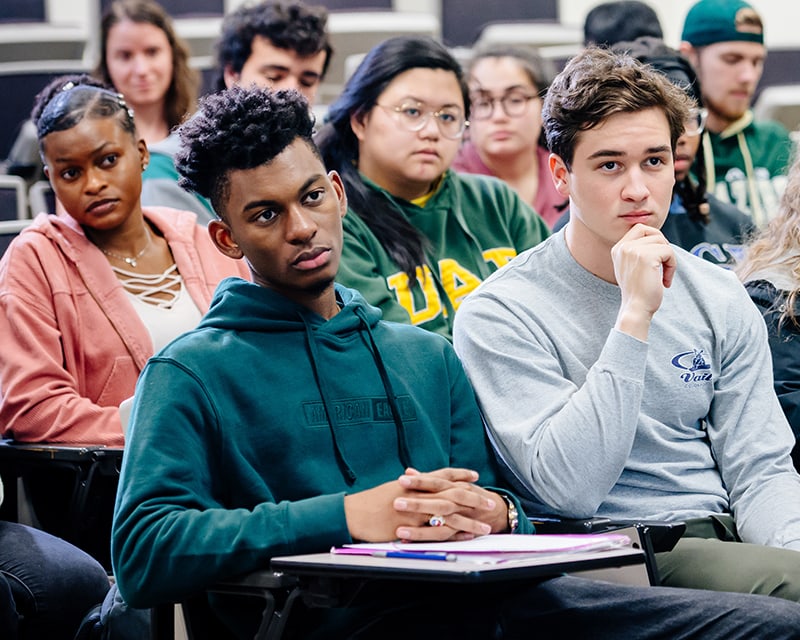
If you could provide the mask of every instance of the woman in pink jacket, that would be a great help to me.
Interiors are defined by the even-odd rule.
[[[140,203],[141,175],[149,160],[146,145],[137,135],[132,113],[119,94],[99,87],[84,75],[52,81],[37,97],[33,115],[47,175],[66,214],[42,215],[11,244],[0,262],[0,427],[4,436],[20,441],[123,446],[124,438],[118,406],[133,395],[137,377],[150,356],[177,335],[195,326],[207,309],[217,283],[227,276],[249,277],[245,264],[219,254],[193,213],[156,207],[143,209]]]

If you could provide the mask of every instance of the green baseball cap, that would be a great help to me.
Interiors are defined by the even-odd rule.
[[[686,17],[681,38],[694,46],[703,46],[721,42],[740,41],[755,42],[763,45],[763,24],[759,15],[751,5],[741,0],[701,0],[692,6]]]

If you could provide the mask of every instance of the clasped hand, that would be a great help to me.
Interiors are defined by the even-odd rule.
[[[504,530],[507,524],[507,507],[503,498],[474,484],[478,479],[478,473],[470,469],[444,468],[425,473],[410,468],[397,479],[345,497],[345,512],[351,536],[356,540],[378,542],[399,539],[411,541],[462,540]],[[445,516],[446,525],[432,528],[427,522],[431,515]]]

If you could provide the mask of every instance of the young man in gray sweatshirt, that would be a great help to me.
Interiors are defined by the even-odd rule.
[[[763,593],[800,601],[800,480],[789,458],[794,439],[772,389],[771,366],[764,323],[735,276],[669,244],[659,230],[668,212],[674,178],[673,154],[688,114],[687,93],[631,58],[591,48],[571,60],[549,89],[543,110],[553,180],[570,203],[571,221],[561,232],[515,259],[483,283],[459,308],[453,341],[477,393],[492,440],[512,482],[537,510],[566,516],[687,521],[687,531],[673,551],[659,556],[659,569],[665,585]]]

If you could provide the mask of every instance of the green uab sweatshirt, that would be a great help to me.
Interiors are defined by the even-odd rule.
[[[503,182],[493,177],[461,174],[448,170],[436,192],[423,207],[395,197],[366,179],[365,183],[383,195],[399,215],[404,215],[429,241],[431,246],[427,264],[417,266],[417,282],[409,288],[409,278],[392,259],[363,220],[352,209],[344,218],[344,250],[337,280],[360,291],[369,303],[379,307],[387,320],[412,324],[452,339],[452,325],[455,313],[463,299],[489,275],[521,252],[539,243],[549,235],[549,230],[537,213]]]
[[[482,487],[498,481],[473,391],[450,344],[439,336],[410,326],[380,321],[380,311],[366,304],[358,292],[336,285],[342,310],[328,321],[271,290],[233,277],[220,283],[210,309],[198,328],[176,339],[148,362],[138,382],[118,492],[112,536],[112,561],[119,590],[130,606],[141,607],[179,599],[225,578],[267,567],[271,556],[326,551],[332,546],[351,542],[344,513],[344,496],[396,479],[410,464],[423,472],[452,465],[478,470]],[[529,522],[521,517],[521,532],[532,532]]]
[[[787,130],[779,123],[772,121],[755,121],[752,112],[748,111],[742,118],[720,133],[706,132],[703,136],[703,156],[707,170],[708,190],[724,202],[730,202],[743,211],[751,215],[756,226],[762,226],[777,214],[779,201],[786,184],[786,177],[793,153],[793,144]],[[701,157],[698,153],[698,163]]]

